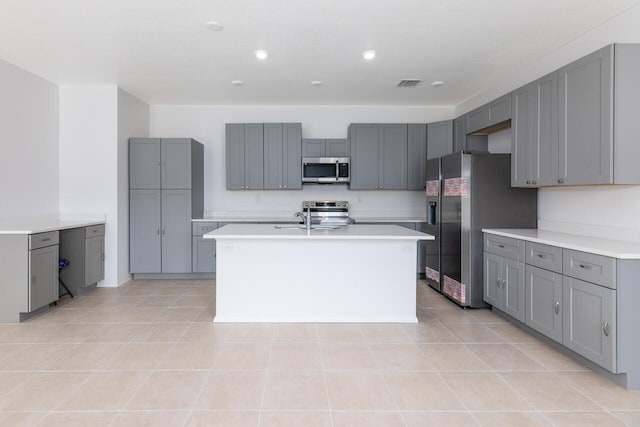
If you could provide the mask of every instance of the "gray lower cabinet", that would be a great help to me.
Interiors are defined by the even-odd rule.
[[[563,321],[563,344],[567,347],[586,358],[611,371],[616,372],[616,349],[617,345],[616,336],[616,291],[571,277],[563,276],[563,285],[564,312]]]
[[[526,271],[525,275],[526,279],[525,291],[526,295],[526,325],[548,337],[562,344],[563,338],[562,318],[564,310],[563,301],[563,290],[562,275],[557,273],[530,265],[526,265]]]
[[[484,252],[484,259],[483,298],[487,303],[519,320],[524,322],[525,318],[524,262],[519,261],[488,252]]]
[[[426,189],[426,170],[427,148],[427,124],[407,124],[408,151],[407,168],[408,175],[407,190],[422,190]]]
[[[70,264],[60,272],[60,276],[70,290],[75,295],[81,293],[82,289],[92,285],[104,279],[104,258],[105,236],[105,226],[102,224],[93,226],[73,228],[60,231],[60,257],[69,260]]]
[[[352,152],[351,161],[351,176],[350,189],[359,190],[383,189],[388,190],[406,190],[408,179],[408,161],[407,124],[350,124],[349,131]]]
[[[203,235],[218,228],[218,222],[198,222],[194,222],[192,226],[193,233],[192,238],[192,269],[194,273],[212,273],[216,271],[216,239],[205,239]]]
[[[28,255],[29,268],[28,293],[28,311],[31,312],[57,300],[59,296],[58,279],[58,263],[59,255],[58,232],[40,233],[48,236],[44,239],[51,239],[45,242],[42,238],[37,244],[33,244],[39,235],[30,235],[30,241],[31,248]]]
[[[264,189],[302,189],[301,162],[301,123],[266,123],[264,126]]]
[[[226,124],[225,136],[226,144],[226,188],[229,190],[259,190],[264,188],[264,158],[263,123],[254,123],[252,124]]]
[[[454,120],[448,120],[446,121],[436,122],[427,124],[427,160],[444,156],[453,153],[454,131]]]

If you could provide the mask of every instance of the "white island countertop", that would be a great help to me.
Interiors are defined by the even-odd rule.
[[[640,242],[624,241],[552,231],[536,229],[483,229],[482,231],[486,233],[554,246],[611,257],[619,259],[640,259]]]
[[[203,238],[214,239],[254,239],[277,240],[382,240],[434,240],[434,236],[395,225],[361,225],[355,224],[331,229],[321,228],[315,228],[309,232],[303,228],[276,228],[281,226],[270,224],[229,224],[205,234]]]
[[[85,218],[71,218],[54,215],[49,216],[40,216],[16,218],[0,218],[0,235],[5,234],[32,234],[60,230],[96,225],[105,223],[104,216],[99,216],[89,215]]]

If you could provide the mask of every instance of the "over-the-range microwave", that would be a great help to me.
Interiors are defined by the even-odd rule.
[[[350,179],[350,157],[302,157],[302,183],[349,183]]]

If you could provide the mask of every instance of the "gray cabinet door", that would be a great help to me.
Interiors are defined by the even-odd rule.
[[[427,126],[427,159],[437,158],[453,153],[453,120],[444,121],[433,123],[429,123]]]
[[[325,157],[325,139],[310,138],[306,138],[302,140],[302,157]]]
[[[489,110],[484,106],[467,113],[466,118],[466,132],[471,133],[487,127],[489,122]]]
[[[558,342],[562,343],[563,333],[563,306],[562,275],[533,266],[526,265],[526,284],[525,288],[526,296],[526,325],[546,336]]]
[[[302,160],[301,149],[302,131],[300,123],[285,123],[283,126],[283,158],[282,162],[283,168],[283,173],[282,189],[302,189]]]
[[[597,364],[612,372],[616,372],[616,322],[615,297],[616,291],[566,276],[563,276],[563,299],[564,305],[563,328],[563,344],[567,347]]]
[[[161,182],[161,148],[160,139],[148,138],[132,138],[129,142],[129,187],[132,189],[156,189],[160,188]]]
[[[50,303],[57,300],[59,295],[58,272],[58,244],[46,247],[32,250],[29,251],[29,311],[33,311]]]
[[[266,123],[264,126],[264,189],[281,189],[283,184],[283,155],[284,151],[283,142],[283,125],[275,123]]]
[[[379,188],[379,169],[380,161],[379,138],[380,138],[379,125],[375,124],[352,124],[350,128],[350,134],[352,155],[351,160],[351,173],[350,188],[353,190],[366,190]]]
[[[193,236],[192,249],[193,250],[192,269],[194,273],[211,273],[216,271],[216,258],[215,260],[216,252],[216,240],[212,239],[206,239],[201,236]]]
[[[511,104],[512,100],[511,93],[508,93],[488,103],[486,106],[482,107],[487,109],[487,122],[485,127],[494,125],[505,121],[511,119]]]
[[[407,127],[408,151],[408,167],[407,190],[422,190],[426,188],[426,170],[427,148],[427,125],[423,124],[409,124]]]
[[[533,186],[543,186],[556,185],[558,178],[558,140],[559,136],[558,129],[558,74],[554,72],[532,83],[533,95],[533,109],[531,113],[533,117],[531,143],[529,145],[527,156],[529,160],[528,164],[529,174]]]
[[[503,284],[503,298],[502,305],[505,312],[521,322],[525,322],[525,263],[505,258],[504,257],[502,270],[504,279]]]
[[[559,172],[558,183],[567,185],[586,184],[605,184],[613,182],[612,173],[613,130],[612,126],[613,114],[613,83],[612,66],[613,46],[611,45],[559,69]]]
[[[130,216],[129,220],[130,242],[130,273],[154,273],[161,272],[161,190],[130,190]]]
[[[466,121],[466,116],[462,116],[454,120],[454,141],[453,152],[465,151],[466,147],[466,136],[467,132]]]
[[[244,189],[245,181],[245,124],[226,124],[225,129],[225,158],[226,180],[226,189],[233,190]]]
[[[244,181],[245,189],[255,190],[264,188],[264,178],[263,173],[264,167],[263,124],[245,124],[245,135],[244,139],[245,145],[245,166],[244,170],[245,176]]]
[[[85,266],[84,271],[84,286],[89,286],[99,281],[104,279],[104,236],[98,236],[85,239],[85,258],[84,262]]]
[[[162,189],[191,189],[191,140],[183,138],[163,138],[161,141],[161,175]]]
[[[500,256],[486,252],[484,252],[483,289],[483,297],[484,301],[493,306],[500,309],[501,280],[502,258]]]
[[[191,272],[191,201],[191,190],[162,190],[162,201],[161,214],[162,228],[161,232],[162,240],[162,247],[161,256],[163,273],[186,273]]]
[[[380,127],[380,165],[379,188],[389,190],[407,190],[408,164],[407,124],[382,124]]]
[[[325,139],[325,155],[328,157],[350,157],[350,145],[348,139]]]
[[[531,185],[531,180],[529,176],[529,161],[530,145],[534,143],[532,139],[533,121],[534,120],[533,103],[534,94],[532,85],[528,85],[514,91],[512,98],[511,146],[511,185],[514,187],[526,187]]]

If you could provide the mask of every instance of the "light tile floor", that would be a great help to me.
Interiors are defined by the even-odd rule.
[[[627,391],[592,372],[486,310],[462,310],[419,281],[417,298],[420,324],[212,324],[215,307],[215,281],[135,281],[116,289],[100,288],[75,299],[64,298],[57,308],[20,325],[0,325],[0,426],[336,426],[640,426],[640,392]]]

